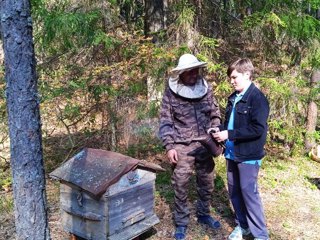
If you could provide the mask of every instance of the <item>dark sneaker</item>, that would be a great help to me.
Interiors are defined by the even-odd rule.
[[[213,229],[217,229],[221,227],[221,225],[219,221],[214,219],[214,218],[209,215],[205,216],[198,216],[198,223],[207,225],[209,227]]]
[[[178,240],[184,240],[186,239],[186,235],[187,227],[185,226],[176,226],[176,230],[174,236],[175,239]]]

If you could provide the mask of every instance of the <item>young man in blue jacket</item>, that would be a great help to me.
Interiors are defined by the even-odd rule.
[[[251,81],[254,70],[252,63],[249,59],[244,58],[236,61],[228,67],[227,74],[235,91],[229,96],[226,111],[224,124],[219,127],[219,132],[213,133],[213,137],[219,142],[226,141],[225,157],[227,161],[227,172],[229,196],[235,212],[236,222],[237,225],[228,238],[230,240],[242,240],[243,235],[248,235],[252,233],[256,240],[264,240],[269,238],[265,220],[263,208],[258,190],[258,186],[257,181],[262,159],[265,155],[264,148],[268,129],[267,122],[269,111],[269,105],[268,101],[264,95]]]

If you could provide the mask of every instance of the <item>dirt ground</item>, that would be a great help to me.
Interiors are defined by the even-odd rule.
[[[265,209],[268,228],[270,232],[270,239],[277,240],[320,240],[320,230],[320,163],[316,163],[309,161],[302,160],[299,162],[290,162],[280,165],[273,165],[261,169],[260,174],[260,190]],[[196,221],[194,204],[195,200],[193,186],[191,186],[191,195],[190,199],[191,219],[187,240],[218,240],[227,239],[234,226],[232,210],[227,197],[227,193],[225,187],[220,188],[213,193],[212,204],[212,212],[214,216],[221,221],[222,225],[221,229],[214,231],[200,225]],[[155,203],[155,211],[161,222],[147,232],[141,235],[137,240],[161,240],[172,239],[174,228],[172,220],[172,202],[162,194],[156,194]],[[51,236],[53,240],[65,240],[70,239],[70,235],[64,231],[60,221],[59,190],[59,184],[47,178],[47,190],[49,213],[49,224],[51,232]],[[14,240],[14,217],[10,214],[0,215],[0,240]],[[223,168],[223,159],[219,159],[217,163],[217,178],[222,174],[219,169]],[[156,190],[165,193],[163,189],[161,190],[156,184]],[[247,240],[252,239],[252,237],[248,237]]]
[[[172,220],[171,207],[162,197],[156,199],[155,206],[155,211],[161,222],[135,240],[154,239],[160,240],[173,239],[172,236],[174,230]],[[70,235],[63,230],[60,219],[59,192],[58,185],[51,180],[47,180],[47,191],[49,206],[49,223],[52,240],[70,240]],[[188,232],[188,236],[187,240],[200,239],[206,240],[213,239],[226,239],[227,235],[232,229],[230,226],[230,219],[227,219],[216,216],[221,222],[223,226],[221,230],[214,231],[200,225],[196,221],[194,204],[190,202],[191,220]],[[14,234],[15,230],[14,225],[14,217],[9,214],[5,216],[0,216],[1,225],[0,230],[0,240],[15,240]]]

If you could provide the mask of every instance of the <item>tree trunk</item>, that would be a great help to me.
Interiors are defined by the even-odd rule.
[[[15,1],[5,0],[0,1],[1,13],[1,29],[5,59],[5,71],[8,119],[9,125],[10,140],[11,166],[13,178],[13,187],[16,233],[16,239],[33,239],[38,240],[50,238],[46,209],[46,202],[45,179],[42,150],[41,135],[41,127],[39,109],[39,97],[37,91],[37,86],[36,65],[32,34],[32,26],[30,1],[26,0]]]
[[[312,100],[309,104],[308,108],[306,130],[305,146],[306,150],[310,150],[315,144],[315,141],[312,135],[315,131],[317,120],[317,111],[318,111],[316,103],[313,101]]]
[[[306,133],[305,142],[305,147],[308,152],[315,144],[315,140],[313,136],[311,135],[315,132],[317,121],[317,111],[318,113],[317,105],[311,96],[311,99],[309,103],[307,115]],[[312,75],[310,80],[310,84],[311,90],[314,88],[319,84],[320,80],[320,70],[315,70]]]
[[[145,3],[145,35],[149,35],[150,32],[157,32],[166,28],[166,18],[167,0],[146,0]]]

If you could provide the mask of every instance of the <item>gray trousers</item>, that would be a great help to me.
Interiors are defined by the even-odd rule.
[[[190,145],[176,144],[175,148],[178,154],[178,161],[173,170],[172,179],[172,183],[175,195],[175,201],[174,220],[176,225],[188,226],[190,212],[187,205],[188,185],[194,169],[196,173],[196,181],[198,197],[196,212],[198,216],[209,215],[210,213],[210,201],[213,190],[214,166],[214,161],[206,149],[198,142],[192,142]]]
[[[250,228],[252,235],[257,238],[264,239],[268,239],[268,233],[265,220],[264,212],[260,196],[258,189],[258,174],[260,168],[258,164],[253,165],[244,163],[238,163],[231,160],[227,160],[227,168],[228,186],[229,196],[235,211],[236,219],[236,223],[243,228]]]

